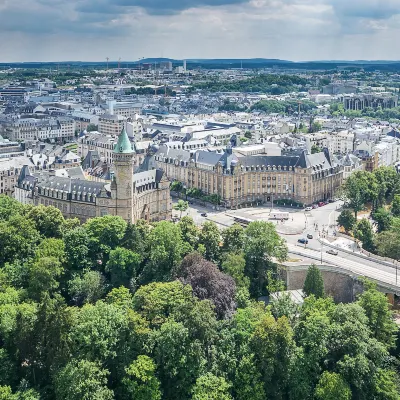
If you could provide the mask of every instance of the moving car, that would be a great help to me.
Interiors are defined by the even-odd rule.
[[[308,240],[304,238],[300,238],[299,240],[298,238],[298,242],[302,244],[308,244]]]
[[[310,211],[314,208],[310,206],[308,207],[307,208],[306,206],[305,211]]]
[[[207,213],[201,213],[202,218],[203,217],[207,217]]]
[[[326,253],[332,255],[336,255],[334,256],[338,255],[338,251],[332,249],[328,249]]]
[[[313,235],[311,234],[307,234],[307,238],[309,239],[313,239]]]

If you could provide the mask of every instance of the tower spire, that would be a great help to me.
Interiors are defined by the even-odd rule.
[[[122,130],[118,138],[117,144],[116,145],[114,149],[114,153],[121,154],[130,154],[134,153],[134,150],[124,127]]]

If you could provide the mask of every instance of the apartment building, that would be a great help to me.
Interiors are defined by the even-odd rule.
[[[125,125],[126,118],[120,115],[104,114],[99,117],[98,131],[102,134],[118,136],[121,131]]]
[[[67,140],[73,139],[75,135],[75,122],[72,118],[66,117],[61,117],[57,118],[45,119],[27,118],[23,118],[4,120],[1,123],[1,127],[3,135],[11,140],[20,141],[25,141],[53,139],[58,140],[62,139]]]
[[[6,158],[0,158],[0,194],[5,194],[9,196],[13,196],[15,186],[17,183],[18,177],[24,165],[28,166],[32,171],[34,168],[32,161],[28,157],[24,156],[16,156],[18,157]]]

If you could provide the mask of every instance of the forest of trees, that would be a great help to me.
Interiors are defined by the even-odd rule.
[[[231,92],[264,93],[276,95],[292,92],[307,91],[305,87],[309,82],[309,80],[295,75],[275,75],[263,74],[250,77],[249,79],[229,81],[225,80],[213,80],[193,85],[192,89],[205,89],[214,92]]]
[[[130,225],[114,215],[94,218],[81,225],[77,219],[64,219],[59,210],[53,207],[23,205],[8,197],[0,196],[0,400],[90,400],[132,399],[139,400],[222,400],[373,399],[398,400],[398,350],[396,343],[398,332],[385,296],[368,283],[358,301],[352,304],[336,304],[324,295],[318,269],[311,267],[305,288],[308,296],[300,308],[285,295],[268,307],[256,298],[280,287],[277,262],[287,258],[287,247],[271,223],[255,221],[245,229],[236,224],[221,231],[212,221],[197,227],[189,216],[175,223],[164,221],[149,225],[142,220]]]
[[[338,223],[342,226],[346,232],[352,233],[354,237],[362,242],[362,246],[365,250],[376,253],[381,256],[388,257],[400,261],[400,176],[393,167],[381,167],[372,172],[364,171],[359,171],[352,174],[346,181],[343,187],[343,194],[348,208],[342,211],[338,219]],[[370,216],[372,221],[365,218],[359,220],[357,216],[360,211],[364,210],[367,206],[371,206]]]

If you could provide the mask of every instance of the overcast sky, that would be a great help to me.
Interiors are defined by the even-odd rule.
[[[31,61],[63,61],[70,60],[101,61],[108,57],[112,60],[136,60],[141,57],[200,58],[277,58],[297,61],[308,60],[400,59],[400,0],[140,0],[0,0],[0,62]]]

